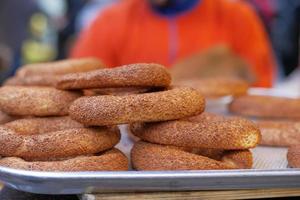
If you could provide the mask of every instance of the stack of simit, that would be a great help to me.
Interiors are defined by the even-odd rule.
[[[50,171],[77,171],[128,170],[128,162],[126,156],[114,147],[120,141],[120,134],[117,127],[99,127],[87,128],[69,117],[69,108],[73,101],[79,98],[83,94],[79,91],[67,91],[59,90],[53,87],[60,76],[73,72],[83,71],[87,71],[98,68],[102,68],[100,61],[93,59],[81,59],[79,60],[69,60],[43,64],[36,64],[22,67],[17,73],[15,77],[6,82],[6,86],[0,87],[0,110],[11,119],[16,118],[16,120],[2,124],[0,128],[0,154],[3,158],[0,159],[0,165],[2,166],[27,170]]]
[[[260,139],[259,129],[250,121],[239,118],[226,118],[206,113],[202,114],[205,108],[205,100],[201,93],[188,87],[170,87],[171,77],[162,65],[154,64],[145,64],[141,63],[118,67],[113,69],[101,69],[96,71],[66,75],[57,82],[57,88],[67,90],[85,90],[85,94],[92,96],[82,97],[73,102],[69,111],[71,118],[87,126],[109,126],[123,124],[131,124],[132,133],[141,139],[134,146],[131,152],[132,164],[135,169],[140,170],[178,170],[223,169],[252,168],[252,155],[249,149],[255,147]]]

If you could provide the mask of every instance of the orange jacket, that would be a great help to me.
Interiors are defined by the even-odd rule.
[[[203,0],[194,8],[179,15],[172,18],[160,15],[153,11],[145,0],[125,0],[120,3],[108,9],[98,16],[89,28],[81,34],[72,51],[72,57],[81,57],[92,56],[100,58],[110,67],[139,62],[155,62],[170,66],[179,59],[219,44],[226,44],[235,52],[248,61],[256,74],[257,78],[256,86],[262,86],[267,87],[271,86],[274,78],[275,66],[270,45],[265,32],[260,21],[248,4],[241,1],[217,0]]]

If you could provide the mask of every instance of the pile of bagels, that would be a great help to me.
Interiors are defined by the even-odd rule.
[[[261,145],[277,147],[288,147],[287,159],[290,167],[296,168],[300,168],[300,121],[299,123],[300,115],[300,98],[293,98],[273,96],[257,95],[242,95],[234,99],[229,106],[231,113],[252,119],[256,122],[259,127],[261,131],[262,136]]]
[[[246,119],[234,117],[225,117],[205,112],[205,99],[201,92],[186,86],[171,85],[171,76],[164,66],[151,63],[141,63],[122,66],[114,68],[105,68],[99,60],[91,58],[67,60],[48,63],[27,65],[19,69],[15,76],[8,80],[0,89],[0,157],[0,166],[27,170],[48,171],[113,171],[128,170],[128,158],[114,146],[120,141],[120,132],[117,125],[128,124],[131,133],[139,139],[134,145],[131,151],[131,163],[133,168],[137,170],[201,170],[224,169],[243,169],[252,167],[252,155],[250,149],[256,147],[261,138],[260,131],[254,123]]]
[[[114,147],[120,140],[120,132],[116,126],[106,127],[87,127],[71,119],[69,115],[69,107],[74,101],[82,96],[82,92],[78,91],[70,91],[60,90],[55,88],[56,80],[69,73],[82,72],[99,69],[104,66],[98,60],[92,59],[84,59],[80,60],[73,60],[63,61],[41,65],[39,64],[24,66],[18,71],[16,76],[6,82],[5,86],[0,88],[0,106],[2,118],[2,124],[0,128],[0,154],[3,158],[0,161],[0,165],[3,166],[27,170],[50,171],[71,171],[128,170],[128,161],[125,155]]]

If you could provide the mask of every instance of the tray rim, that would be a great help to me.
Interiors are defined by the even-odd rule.
[[[117,192],[156,191],[184,191],[217,190],[257,189],[274,188],[300,188],[300,169],[277,169],[271,170],[259,169],[237,170],[220,170],[166,171],[130,171],[110,172],[106,171],[96,172],[47,172],[29,171],[0,167],[0,180],[4,182],[7,186],[21,191],[39,194],[78,194],[99,192]]]
[[[218,177],[248,176],[246,175],[253,176],[300,176],[300,168],[273,169],[251,169],[229,170],[189,170],[167,171],[111,171],[98,171],[76,172],[54,172],[32,171],[15,169],[4,167],[0,167],[0,181],[3,174],[15,176],[20,176],[30,178],[51,178],[53,179],[60,178],[58,179],[65,178],[71,179],[76,178],[149,178],[164,178],[162,177],[170,178],[175,176],[178,177],[193,177],[197,176],[204,177],[209,177],[213,176]]]

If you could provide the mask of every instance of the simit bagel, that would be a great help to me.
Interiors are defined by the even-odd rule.
[[[7,79],[3,85],[18,86],[50,86],[54,87],[56,84],[57,80],[59,76],[57,75],[33,75],[31,76],[21,77],[17,77],[17,76]]]
[[[16,132],[6,127],[1,126],[0,129],[0,156],[13,157],[20,157],[26,160],[47,160],[55,158],[63,158],[96,153],[109,149],[118,143],[120,139],[120,134],[118,128],[75,128],[39,134],[23,135]]]
[[[287,158],[289,166],[295,168],[300,168],[300,145],[294,145],[296,146],[289,147],[287,155]]]
[[[29,162],[24,160],[20,158],[12,157],[8,157],[0,159],[0,166],[19,169],[37,171],[124,171],[128,170],[128,161],[126,157],[122,152],[117,149],[113,149],[105,152],[99,155],[84,156],[80,156],[60,161],[42,161]]]
[[[135,124],[131,125],[131,132],[136,136],[148,142],[160,144],[188,147],[201,148],[210,148],[227,149],[231,150],[236,149],[246,149],[255,147],[259,142],[261,137],[259,129],[255,125],[255,124],[247,120],[239,118],[234,118],[216,122],[204,121],[200,123],[181,120],[162,122]]]
[[[142,122],[163,121],[182,118],[199,114],[204,111],[205,103],[203,96],[193,89],[189,88],[175,88],[165,91],[131,95],[125,96],[111,96],[107,95],[103,96],[82,97],[73,102],[69,111],[71,118],[85,125],[96,125],[100,126],[105,125],[111,125],[138,122]]]
[[[18,86],[5,86],[0,88],[0,109],[5,112],[12,115],[24,115],[41,116],[66,115],[68,114],[69,106],[74,100],[81,96],[79,93],[58,90],[54,88],[46,87],[38,87],[30,86],[32,87]]]
[[[264,145],[275,146],[289,146],[293,145],[300,144],[300,122],[292,121],[276,121],[264,120],[262,121],[258,121],[256,122],[258,125],[261,131],[262,137],[260,144]]]
[[[57,88],[62,89],[80,89],[103,88],[131,87],[166,87],[170,85],[171,81],[171,77],[167,70],[162,66],[158,64],[149,64],[142,63],[136,64],[126,65],[119,67],[108,69],[102,69],[89,72],[81,73],[68,74],[63,76],[58,80],[57,84]]]
[[[198,123],[207,122],[218,122],[234,118],[232,117],[225,117],[221,115],[219,115],[212,113],[206,112],[204,112],[198,115],[193,116],[185,118],[180,119],[182,120],[192,122]]]
[[[230,151],[229,153],[225,153],[220,161],[216,160],[203,156],[188,152],[176,147],[148,143],[140,141],[133,146],[131,152],[131,156],[133,168],[140,170],[205,170],[228,169],[251,168],[252,164],[252,156],[251,152],[247,150],[239,151]]]
[[[0,110],[0,125],[3,124],[5,124],[6,123],[14,120],[18,118],[17,117],[9,115],[6,113]]]
[[[46,63],[29,64],[22,67],[16,73],[18,77],[26,77],[34,75],[57,75],[66,74],[70,73],[83,72],[99,69],[104,67],[104,64],[99,60],[95,58],[81,58],[79,59],[69,59],[52,62]]]
[[[300,118],[300,99],[296,99],[280,97],[268,96],[250,95],[246,95],[235,98],[229,106],[229,110],[233,113],[241,115],[254,117],[273,118]]]
[[[12,130],[21,135],[30,135],[41,134],[49,132],[59,131],[67,129],[76,128],[83,128],[83,125],[73,120],[69,117],[68,116],[64,116],[62,117],[52,117],[34,118],[18,119],[5,124],[3,126]]]

